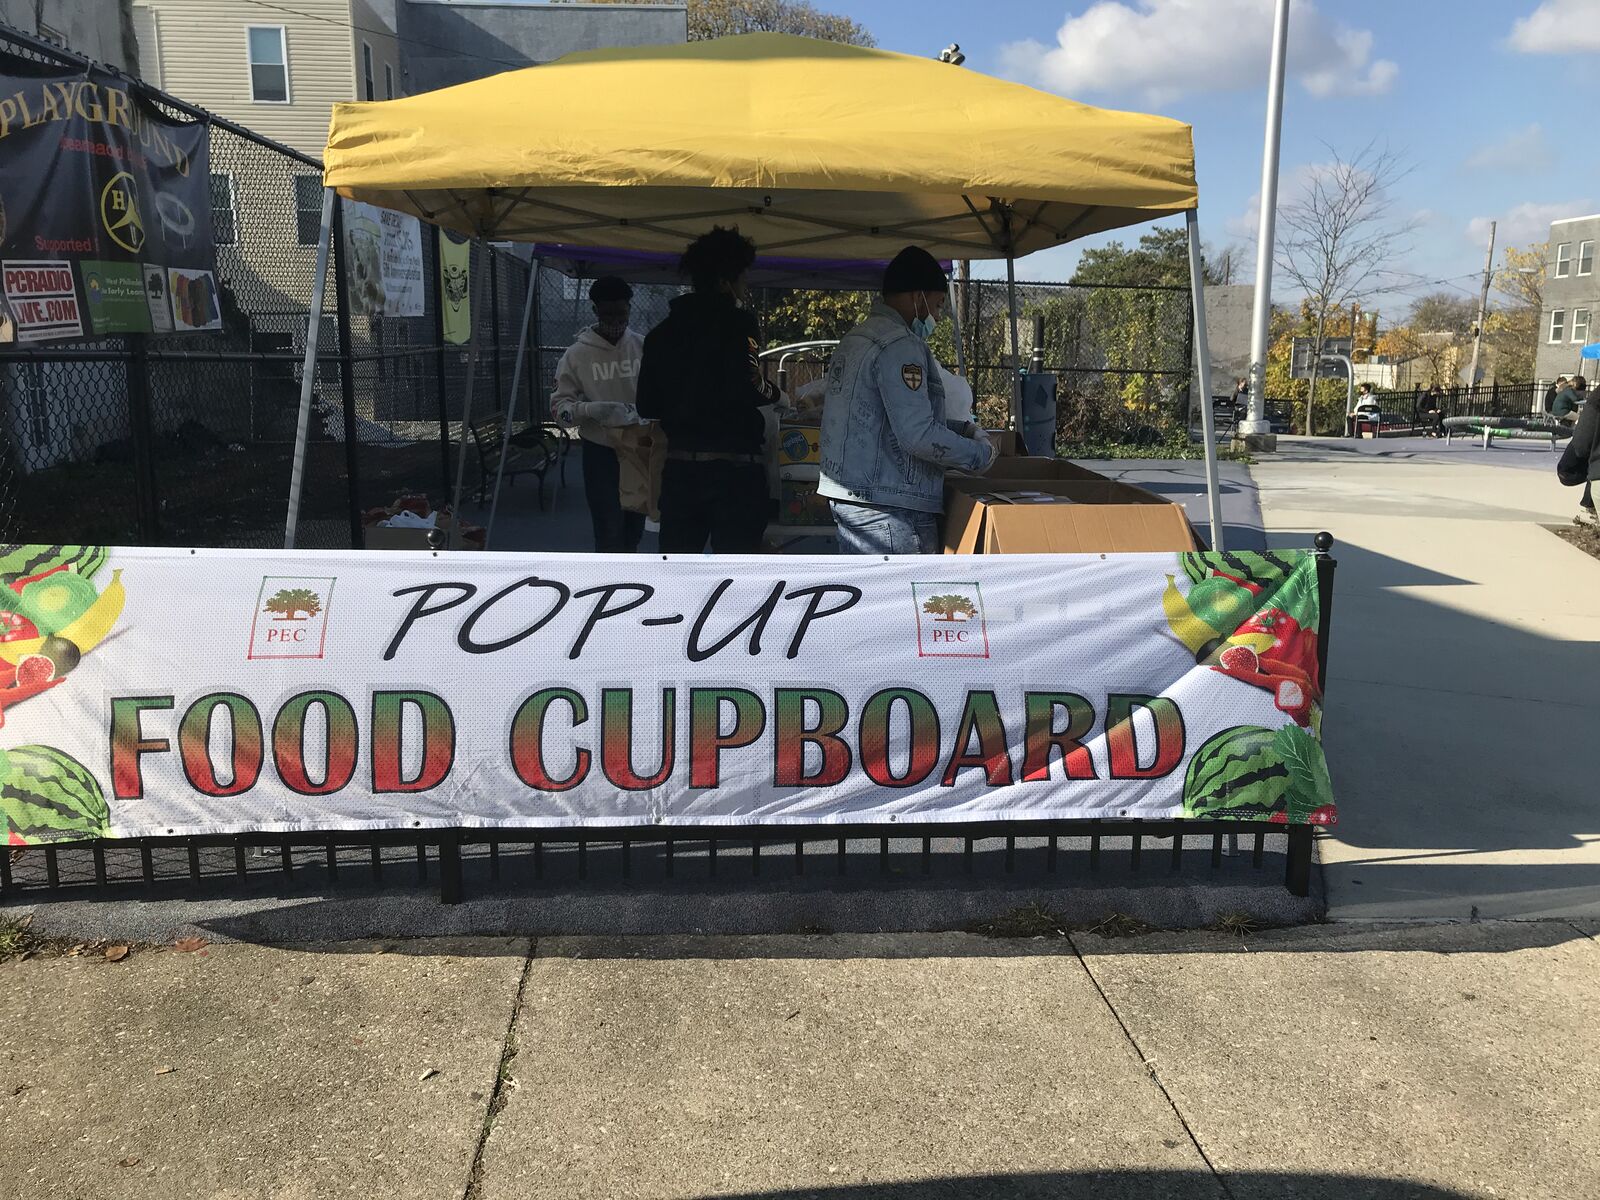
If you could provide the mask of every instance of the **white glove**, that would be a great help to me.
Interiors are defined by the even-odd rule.
[[[631,407],[625,403],[614,401],[587,401],[580,405],[580,414],[583,419],[605,426],[612,427],[621,426],[635,423],[635,414]]]
[[[564,427],[569,428],[575,427],[581,418],[581,410],[584,406],[584,402],[573,399],[563,399],[555,402],[552,407],[552,413],[557,423]]]

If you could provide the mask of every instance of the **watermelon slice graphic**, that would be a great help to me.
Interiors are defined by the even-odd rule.
[[[1302,728],[1292,725],[1276,729],[1253,726],[1238,726],[1219,733],[1203,744],[1192,759],[1185,780],[1183,796],[1184,815],[1189,817],[1267,821],[1298,824],[1333,825],[1338,819],[1321,744]]]
[[[0,830],[11,845],[87,839],[108,836],[109,812],[100,784],[82,764],[70,756],[49,746],[23,745],[0,754]]]
[[[1252,726],[1238,726],[1219,733],[1203,744],[1192,759],[1184,782],[1183,805],[1185,817],[1271,820],[1277,814],[1287,812],[1287,795],[1291,782],[1290,772],[1275,744],[1276,730]]]

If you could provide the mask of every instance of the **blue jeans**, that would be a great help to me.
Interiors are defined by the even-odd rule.
[[[897,555],[918,554],[936,554],[941,552],[935,514],[901,508],[875,507],[833,500],[830,502],[837,529],[840,553],[852,554]]]

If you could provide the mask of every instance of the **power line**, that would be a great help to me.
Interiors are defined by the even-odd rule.
[[[393,38],[399,42],[444,51],[455,57],[469,57],[483,61],[519,68],[537,65],[530,60],[508,60],[484,54],[465,55],[460,48],[432,42],[402,34],[388,28],[366,26],[320,14],[308,12],[265,0],[249,0],[254,6],[284,13],[355,31],[382,35]]]

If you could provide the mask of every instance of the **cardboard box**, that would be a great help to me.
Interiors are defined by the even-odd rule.
[[[786,425],[780,427],[776,443],[777,461],[780,467],[801,464],[815,464],[820,462],[820,426]]]
[[[998,488],[993,480],[953,477],[946,482],[944,550],[948,554],[979,553],[1087,553],[1188,551],[1198,549],[1197,539],[1181,507],[1144,490],[1105,479],[1013,482]]]
[[[364,530],[364,543],[367,550],[424,550],[449,548],[453,527],[452,519],[447,516],[438,519],[437,529],[444,534],[444,542],[437,546],[430,543],[427,537],[431,530],[416,528],[391,528],[378,525],[367,526]],[[479,549],[475,543],[467,543],[457,549]]]

